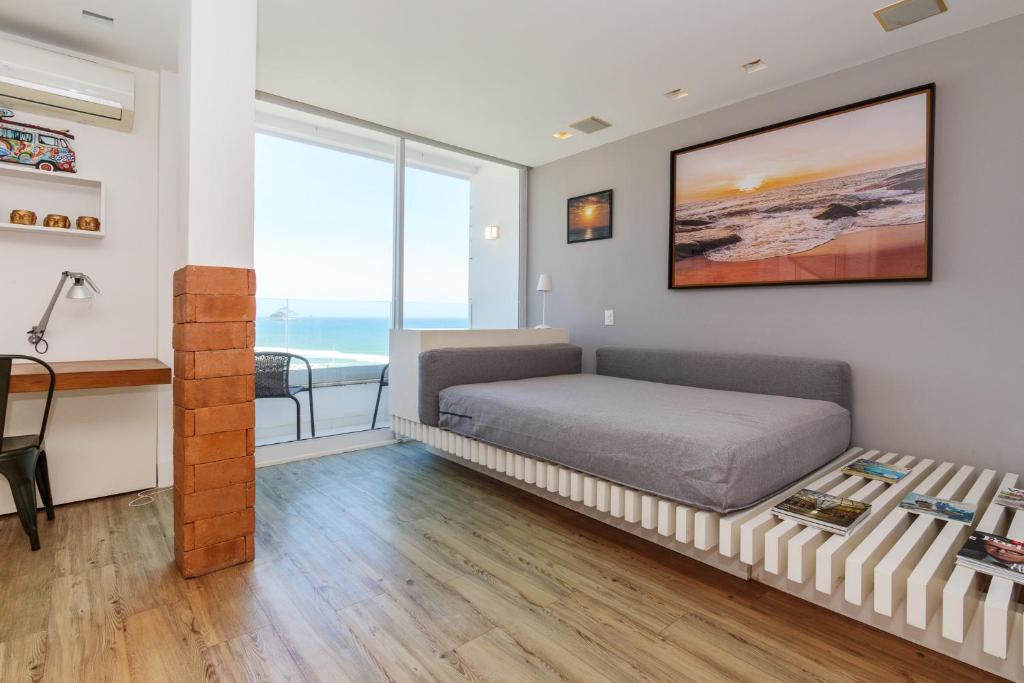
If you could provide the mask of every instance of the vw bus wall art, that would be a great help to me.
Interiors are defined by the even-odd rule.
[[[74,137],[68,130],[56,130],[29,123],[13,121],[14,112],[9,109],[0,108],[0,162],[8,162],[31,166],[44,171],[61,171],[71,173],[76,173],[76,154],[70,145]]]

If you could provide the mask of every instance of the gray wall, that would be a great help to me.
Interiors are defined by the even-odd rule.
[[[548,296],[548,324],[568,327],[592,371],[594,349],[604,344],[759,352],[843,359],[853,366],[855,444],[1024,472],[1024,146],[1024,17],[1018,17],[659,128],[534,169],[530,174],[529,217],[530,325],[539,323],[540,299],[532,287],[540,273],[552,274],[554,291]],[[933,81],[937,83],[933,283],[815,285],[671,291],[666,288],[670,150]],[[615,189],[614,239],[571,245],[565,244],[565,199],[605,188]],[[615,309],[615,327],[603,327],[603,309]]]

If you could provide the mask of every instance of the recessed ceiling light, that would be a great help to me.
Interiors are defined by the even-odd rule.
[[[947,7],[944,0],[901,0],[875,11],[874,15],[886,32],[892,31],[947,11]]]
[[[82,17],[87,20],[94,21],[108,26],[114,22],[114,18],[112,17],[88,10],[84,9],[82,11]]]
[[[602,130],[611,126],[611,124],[594,116],[591,116],[571,124],[570,127],[586,134],[590,134]]]
[[[566,131],[560,131],[553,134],[554,139],[563,140],[573,137],[573,133]]]
[[[664,93],[664,97],[668,99],[673,100],[680,99],[688,96],[689,93],[680,88],[677,88]]]
[[[742,65],[741,68],[748,74],[757,72],[767,68],[767,64],[761,59],[757,59]]]

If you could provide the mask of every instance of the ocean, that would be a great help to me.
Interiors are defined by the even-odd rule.
[[[675,210],[675,241],[678,251],[686,251],[685,245],[704,242],[711,245],[733,242],[703,250],[703,256],[712,261],[746,261],[787,255],[810,250],[843,234],[881,226],[907,225],[924,221],[926,212],[926,171],[923,163],[874,171],[746,194],[725,199],[680,203]]]
[[[304,316],[286,320],[258,316],[256,320],[256,351],[284,350],[306,357],[314,367],[333,367],[357,365],[377,365],[388,362],[390,317],[326,317]],[[413,317],[406,319],[405,324],[408,328],[434,329],[467,328],[470,321],[464,317]]]

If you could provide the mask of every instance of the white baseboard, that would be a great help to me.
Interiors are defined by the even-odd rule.
[[[298,442],[290,442],[256,447],[256,467],[263,467],[346,452],[393,444],[398,442],[390,428],[381,428],[371,431],[365,431],[308,439]]]

